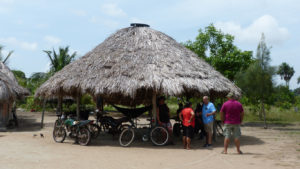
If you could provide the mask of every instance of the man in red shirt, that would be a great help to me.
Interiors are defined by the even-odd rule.
[[[244,115],[244,111],[241,103],[234,99],[233,93],[230,92],[227,96],[228,100],[223,105],[220,112],[222,122],[224,123],[224,137],[225,135],[224,144],[224,149],[223,153],[227,155],[227,149],[230,142],[230,137],[232,136],[234,137],[234,141],[237,149],[238,154],[242,154],[242,152],[240,149],[240,138],[241,134],[240,125],[242,123]]]

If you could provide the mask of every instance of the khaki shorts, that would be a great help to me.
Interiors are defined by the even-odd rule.
[[[233,136],[235,139],[239,139],[241,137],[241,133],[240,126],[239,124],[224,124],[224,130],[223,135],[224,133],[225,138],[229,138]]]
[[[204,124],[204,128],[206,132],[212,134],[213,132],[213,123],[215,122],[209,122],[211,123]]]

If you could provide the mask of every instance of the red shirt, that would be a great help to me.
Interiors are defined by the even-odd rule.
[[[190,126],[195,127],[195,118],[192,119],[190,123],[189,121],[191,118],[193,110],[192,108],[184,108],[181,112],[181,113],[183,120],[183,125],[187,127]]]
[[[235,100],[231,99],[231,100],[226,101],[223,105],[221,109],[221,113],[222,111],[225,115],[224,123],[227,124],[240,124],[241,122],[241,113],[244,111],[241,103]]]

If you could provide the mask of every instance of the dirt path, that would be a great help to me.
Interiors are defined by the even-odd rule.
[[[74,144],[72,140],[68,140],[64,143],[60,144],[53,141],[52,136],[52,126],[56,117],[47,113],[45,118],[46,126],[43,130],[39,129],[40,113],[19,113],[21,120],[20,129],[0,133],[0,169],[58,169],[91,168],[116,169],[144,169],[148,168],[161,169],[180,169],[184,168],[195,169],[201,168],[220,169],[228,168],[232,169],[236,168],[243,169],[254,168],[259,169],[300,168],[300,125],[276,126],[272,126],[266,130],[256,125],[246,125],[242,127],[243,137],[241,138],[243,155],[236,155],[234,147],[230,147],[228,155],[219,154],[222,150],[222,139],[214,144],[214,148],[210,150],[202,148],[203,140],[193,140],[193,150],[188,151],[183,149],[179,138],[175,146],[155,147],[147,142],[142,142],[138,139],[130,148],[123,148],[118,145],[117,139],[113,140],[111,136],[103,135],[93,141],[91,145],[86,147]],[[40,133],[43,133],[44,138],[40,137]]]

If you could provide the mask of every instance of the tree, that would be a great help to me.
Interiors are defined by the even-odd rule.
[[[293,92],[296,94],[294,95],[300,96],[300,87],[295,89],[294,90]]]
[[[187,41],[184,45],[188,48],[194,52],[201,58],[205,59],[209,63],[217,70],[223,74],[226,77],[233,81],[235,76],[239,71],[243,71],[247,69],[253,61],[252,55],[252,51],[242,51],[233,44],[234,38],[231,34],[225,34],[215,28],[213,24],[206,27],[204,31],[201,28],[199,31],[199,35],[197,36],[195,41]]]
[[[300,84],[300,75],[297,80],[297,84]]]
[[[277,72],[278,76],[279,74],[282,80],[283,78],[286,82],[286,86],[288,87],[289,86],[289,82],[292,77],[293,76],[295,72],[293,68],[294,67],[291,67],[285,62],[283,63],[279,66],[279,68]]]
[[[288,86],[284,86],[281,85],[274,87],[274,90],[272,96],[273,102],[276,104],[274,105],[283,109],[289,109],[291,108],[293,104],[295,104],[296,99],[295,95],[296,95],[295,89],[295,91],[291,91]]]
[[[68,46],[64,48],[60,47],[59,50],[58,55],[57,53],[53,48],[53,51],[44,51],[47,55],[49,58],[51,62],[50,74],[54,74],[56,72],[60,70],[65,66],[72,62],[74,59],[76,55],[76,52],[70,55],[69,52],[69,48]]]
[[[8,60],[11,55],[12,55],[13,51],[9,51],[9,54],[8,52],[7,56],[4,57],[2,53],[3,48],[4,47],[0,45],[0,61],[7,65],[8,64]]]
[[[236,80],[237,84],[242,90],[249,99],[250,102],[254,105],[260,105],[260,109],[259,116],[264,119],[265,124],[265,128],[267,127],[266,122],[265,108],[265,104],[271,102],[271,97],[273,90],[273,76],[275,75],[275,71],[274,67],[270,66],[270,60],[271,62],[270,53],[270,48],[266,46],[264,34],[262,34],[261,40],[257,48],[256,59],[254,63],[244,72],[241,72],[237,75]]]
[[[27,86],[30,90],[33,94],[34,92],[34,91],[50,77],[50,74],[49,73],[39,72],[35,72],[37,73],[33,73],[27,80]]]
[[[27,80],[24,72],[23,72],[19,70],[12,70],[12,71],[18,82],[21,86],[26,87],[27,85]]]

